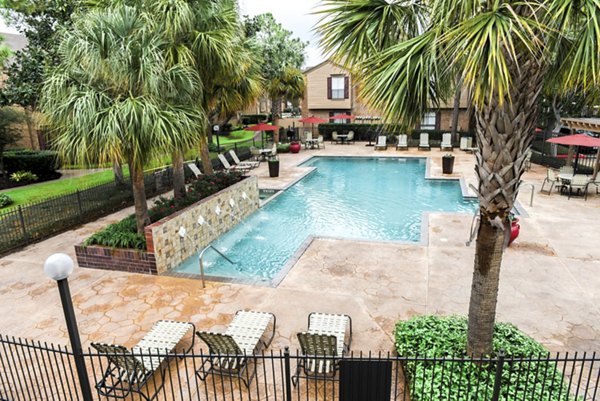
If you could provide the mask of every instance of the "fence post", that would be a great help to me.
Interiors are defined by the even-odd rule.
[[[288,401],[292,401],[292,391],[291,389],[292,385],[291,378],[290,357],[289,348],[287,345],[284,349],[284,353],[285,375],[285,382],[286,396],[285,400]]]
[[[18,209],[18,211],[19,219],[23,235],[24,240],[27,242],[29,242],[29,237],[26,228],[25,224],[24,217],[21,206],[19,204]]]
[[[78,205],[79,217],[80,221],[83,221],[83,211],[82,206],[81,197],[79,189],[77,189],[76,192],[76,196]]]
[[[505,354],[504,350],[500,350],[498,356],[495,375],[494,382],[493,392],[492,396],[491,401],[497,401],[499,400],[501,384],[503,368],[505,358]]]

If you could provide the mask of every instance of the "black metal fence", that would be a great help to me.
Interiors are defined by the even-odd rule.
[[[568,147],[549,143],[545,141],[555,135],[551,132],[537,134],[532,146],[532,163],[541,165],[557,169],[567,164]],[[593,148],[582,147],[574,154],[575,160],[574,164],[577,168],[577,173],[582,174],[592,174],[597,154],[597,150]]]
[[[234,356],[236,360],[248,366],[241,374],[242,379],[229,377],[212,370],[204,378],[196,372],[203,372],[202,367],[221,356],[209,355],[200,352],[184,354],[129,354],[132,359],[151,361],[153,372],[139,388],[139,392],[110,393],[128,400],[147,400],[176,401],[193,400],[234,401],[257,400],[306,401],[310,400],[353,401],[401,400],[405,401],[470,400],[539,400],[590,401],[600,399],[600,357],[595,353],[571,354],[567,353],[519,358],[500,355],[496,358],[437,358],[403,357],[379,354],[353,354],[338,360],[332,377],[308,377],[302,368],[297,372],[298,363],[307,362],[303,357],[287,350],[246,357]],[[13,401],[84,400],[79,387],[72,352],[66,348],[38,342],[0,336],[0,400]],[[122,358],[123,354],[102,354],[88,349],[84,355],[94,400],[115,399],[98,393],[95,386],[117,387],[117,380],[125,379],[124,388],[136,387],[136,381],[144,375],[122,369],[114,369],[111,358]],[[330,362],[330,358],[311,358],[317,364]]]
[[[95,219],[133,204],[132,187],[128,180],[124,185],[118,185],[115,181],[83,189],[72,193],[51,198],[0,212],[0,254],[25,245],[47,238],[55,234]],[[172,188],[172,168],[156,169],[145,175],[146,196],[151,197],[165,192]]]

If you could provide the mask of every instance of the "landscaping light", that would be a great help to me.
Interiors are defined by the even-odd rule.
[[[204,216],[200,215],[197,220],[197,223],[201,226],[203,226],[205,222]]]
[[[47,258],[44,264],[44,271],[46,275],[56,281],[63,280],[70,276],[74,269],[74,263],[71,257],[66,254],[62,253],[54,254]]]
[[[217,205],[215,209],[215,213],[218,215],[222,214],[221,213],[221,208]]]
[[[232,208],[234,208],[235,204],[235,202],[232,197],[231,199],[230,197],[229,204],[231,207]]]

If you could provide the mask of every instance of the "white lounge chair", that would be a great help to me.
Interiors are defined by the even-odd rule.
[[[399,136],[398,134],[398,141],[396,146],[396,150],[407,150],[408,148],[408,135],[404,134],[400,134]]]
[[[322,146],[323,150],[325,148],[324,139],[322,135],[319,135],[317,141],[317,147],[319,150]]]
[[[233,160],[235,164],[236,165],[242,167],[256,168],[260,165],[260,161],[240,161],[240,160],[236,153],[234,149],[230,149],[229,153]]]
[[[381,135],[377,137],[377,142],[375,145],[374,150],[383,149],[387,149],[387,138],[385,135]]]
[[[350,350],[352,339],[352,322],[350,317],[346,315],[315,313],[310,313],[308,319],[308,330],[297,334],[300,344],[302,352],[302,356],[298,358],[296,371],[292,380],[293,384],[296,385],[299,379],[302,370],[308,378],[331,377],[336,375],[338,360]]]
[[[333,144],[333,142],[337,143],[339,140],[337,131],[333,131],[331,135],[332,135],[332,139],[331,141]]]
[[[227,160],[223,154],[218,154],[218,157],[221,163],[225,168],[226,170],[231,171],[242,171],[246,172],[250,170],[251,168],[252,167],[235,165],[232,166]]]
[[[130,350],[123,346],[99,343],[91,343],[92,347],[99,351],[100,355],[104,354],[109,361],[101,379],[96,383],[95,387],[99,395],[121,399],[128,398],[131,393],[136,393],[146,400],[153,400],[164,387],[165,369],[160,369],[160,381],[154,376],[163,363],[175,349],[178,343],[192,330],[191,345],[182,352],[187,353],[193,348],[195,326],[191,323],[162,320],[155,323],[152,328],[137,345]],[[142,391],[144,387],[152,388],[155,392],[152,396],[146,394]],[[146,386],[149,380],[154,377],[152,386]]]
[[[420,142],[418,146],[418,149],[421,150],[430,150],[429,139],[429,134],[427,133],[421,133],[420,136]]]
[[[548,194],[550,194],[555,184],[559,184],[559,186],[561,181],[560,179],[555,171],[551,169],[547,169],[547,177],[544,179],[540,192],[543,192],[544,188],[544,187],[548,182],[550,184],[550,188],[548,192]]]
[[[347,135],[346,142],[347,143],[353,142],[355,141],[354,138],[355,134],[354,131],[349,131]]]
[[[568,194],[568,200],[573,195],[574,189],[577,194],[581,194],[585,198],[587,198],[587,192],[589,180],[588,176],[580,174],[576,174],[578,175],[574,175],[570,182],[567,186]]]
[[[190,170],[194,174],[196,178],[199,178],[202,174],[202,173],[198,168],[195,163],[187,163],[187,165]]]
[[[195,372],[202,381],[213,371],[221,375],[234,376],[240,378],[248,388],[252,380],[256,375],[256,360],[251,373],[245,373],[248,366],[248,359],[252,357],[262,349],[268,347],[274,338],[276,322],[276,317],[272,313],[249,311],[238,311],[224,333],[200,332],[195,333],[209,346],[210,356],[204,360],[201,367]],[[268,339],[263,338],[267,332],[269,325],[273,325]]]
[[[453,151],[453,147],[451,141],[451,133],[446,133],[442,134],[442,141],[440,145],[440,150],[448,150]]]

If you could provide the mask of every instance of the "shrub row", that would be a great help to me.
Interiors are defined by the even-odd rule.
[[[218,172],[211,175],[203,175],[199,179],[192,181],[184,198],[177,200],[170,198],[160,197],[149,211],[149,215],[151,224],[182,209],[198,201],[222,190],[242,180],[241,174],[234,172]],[[131,215],[119,222],[111,225],[89,237],[84,243],[84,245],[96,245],[105,246],[113,248],[124,248],[146,250],[146,244],[145,237],[137,232],[135,215]]]
[[[267,120],[268,116],[267,114],[256,114],[252,115],[251,114],[247,115],[241,115],[240,118],[242,125],[246,125],[257,124],[263,121]]]
[[[47,177],[53,175],[56,170],[60,168],[60,164],[57,152],[46,150],[42,151],[24,150],[18,150],[16,151],[6,151],[4,154],[4,166],[9,174],[19,171],[28,171],[41,178]]]
[[[493,348],[496,355],[499,350],[504,350],[507,356],[518,358],[540,357],[541,361],[527,361],[520,364],[514,361],[512,367],[505,366],[502,375],[500,399],[513,399],[514,394],[521,393],[524,401],[557,400],[566,394],[560,373],[556,368],[555,363],[543,360],[547,352],[543,346],[510,324],[498,323],[495,327]],[[439,364],[428,361],[410,361],[405,363],[404,370],[408,380],[412,383],[411,396],[412,401],[445,399],[450,393],[456,401],[479,399],[479,394],[492,394],[496,367],[494,363],[446,363],[442,369]],[[411,357],[466,357],[467,318],[457,317],[420,316],[409,320],[397,323],[394,332],[396,350],[400,356]],[[418,389],[429,388],[431,392],[423,394]],[[524,391],[528,389],[535,389],[538,391]]]

